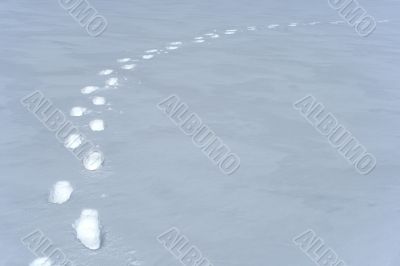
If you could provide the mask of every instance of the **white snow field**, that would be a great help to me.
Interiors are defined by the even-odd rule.
[[[76,237],[80,240],[83,245],[89,249],[95,250],[100,248],[101,244],[101,231],[98,213],[97,210],[89,209],[83,209],[80,216],[75,222],[73,226],[76,231]]]
[[[2,126],[0,137],[1,174],[0,183],[0,265],[13,266],[27,265],[38,258],[51,255],[39,251],[35,253],[21,242],[21,238],[37,230],[77,266],[105,266],[126,265],[173,266],[182,265],[185,248],[166,249],[156,237],[175,226],[185,238],[173,239],[190,250],[195,246],[213,266],[309,266],[317,264],[292,239],[311,229],[325,244],[319,253],[330,247],[347,266],[400,266],[400,177],[400,125],[400,39],[399,0],[369,0],[357,1],[377,22],[376,30],[368,37],[362,37],[328,4],[334,1],[296,0],[203,0],[199,1],[169,0],[90,0],[90,5],[109,22],[106,31],[98,37],[92,37],[61,4],[80,1],[2,0],[0,11],[0,119]],[[311,94],[377,158],[376,168],[368,175],[360,175],[316,129],[293,108],[293,102]],[[240,169],[230,176],[225,176],[194,142],[177,126],[193,112],[240,158]],[[32,113],[20,105],[20,98],[39,89],[79,130],[63,144],[37,118],[46,116],[53,110],[45,105]],[[71,198],[63,204],[48,204],[48,188],[60,180],[67,180],[74,186]],[[156,107],[158,103],[174,93],[188,106],[188,111],[167,116]],[[80,162],[70,150],[85,150],[87,141],[93,144],[93,150]],[[105,121],[106,131],[93,131],[89,124],[96,119]],[[65,191],[51,197],[61,203],[68,197]],[[87,108],[72,111],[73,106]]]
[[[51,203],[62,204],[66,202],[70,199],[73,189],[72,185],[67,181],[58,181],[53,187],[50,192],[49,198],[49,202]]]

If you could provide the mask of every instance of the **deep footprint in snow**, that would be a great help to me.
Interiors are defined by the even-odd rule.
[[[224,34],[229,35],[235,34],[237,31],[236,29],[228,29],[230,30],[226,30],[224,33]]]
[[[114,87],[119,85],[119,81],[118,78],[114,77],[110,78],[105,81],[106,86]]]
[[[70,134],[67,138],[64,143],[64,146],[69,149],[74,149],[80,146],[82,143],[84,139],[83,138],[80,134]]]
[[[103,76],[104,76],[112,74],[114,71],[111,69],[106,69],[101,71],[97,74]]]
[[[146,50],[145,53],[157,53],[158,51],[158,49],[149,49],[151,50]]]
[[[74,117],[78,117],[82,116],[87,113],[87,108],[78,106],[71,108],[70,112],[70,116]]]
[[[91,130],[94,131],[103,131],[105,127],[104,122],[102,119],[95,119],[91,121],[90,121],[89,125]]]
[[[72,185],[67,181],[60,181],[55,184],[54,185],[50,192],[49,198],[49,202],[52,203],[58,204],[62,204],[66,202],[70,199],[73,189]]]
[[[73,228],[76,230],[77,238],[86,247],[92,250],[98,250],[101,246],[101,229],[99,220],[99,216],[97,210],[91,209],[83,209],[80,216],[73,225]]]
[[[95,91],[99,90],[100,88],[96,86],[87,86],[81,89],[81,91],[82,94],[90,94],[94,92]]]
[[[143,55],[142,58],[146,60],[152,59],[154,56],[153,54],[146,54],[148,55]]]
[[[268,29],[273,29],[279,27],[279,24],[270,24],[269,26],[268,24]]]
[[[132,58],[120,58],[122,59],[118,59],[117,62],[122,63],[126,63],[132,60],[130,59]]]
[[[84,157],[83,161],[84,167],[88,170],[93,171],[97,170],[103,165],[104,161],[104,156],[102,152],[100,151],[95,150],[90,152]]]
[[[121,69],[128,70],[134,69],[136,65],[134,64],[125,64],[127,65],[123,65],[122,64]]]
[[[52,263],[52,261],[47,257],[41,257],[34,260],[34,261],[29,264],[29,266],[53,266]]]
[[[95,96],[92,100],[92,102],[93,104],[98,106],[103,105],[105,105],[106,101],[105,97],[97,96]]]

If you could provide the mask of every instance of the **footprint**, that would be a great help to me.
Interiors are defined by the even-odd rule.
[[[75,107],[73,107],[70,111],[70,116],[75,117],[79,117],[83,115],[87,112],[87,109],[85,107],[81,107],[77,106]]]
[[[35,259],[31,264],[30,262],[29,266],[52,266],[53,263],[52,262],[50,258],[46,257],[42,257]]]
[[[104,156],[102,152],[100,151],[91,151],[91,152],[87,154],[83,160],[83,161],[84,166],[87,170],[94,171],[98,169],[103,165],[104,161]]]
[[[95,86],[87,86],[81,89],[81,91],[82,94],[89,94],[95,91],[99,90],[99,87]]]
[[[125,63],[131,61],[131,58],[123,58],[116,60],[120,63]]]
[[[182,42],[178,41],[176,42],[171,42],[170,45],[175,46],[179,46],[183,44]]]
[[[143,55],[142,58],[146,60],[147,60],[151,59],[155,56],[151,54],[147,55]]]
[[[149,49],[151,50],[146,50],[145,53],[156,53],[159,51],[156,49]]]
[[[287,26],[292,27],[296,27],[297,25],[297,23],[291,23]]]
[[[74,149],[80,146],[81,145],[83,141],[83,137],[79,134],[72,134],[68,136],[64,143],[65,148]]]
[[[52,203],[58,204],[62,204],[68,201],[73,191],[73,187],[71,185],[68,181],[58,181],[57,183],[53,185],[53,187],[50,192],[49,198],[49,202]]]
[[[237,31],[236,29],[229,29],[231,30],[226,30],[224,33],[224,34],[229,35],[235,34]]]
[[[103,76],[109,75],[114,72],[112,69],[104,69],[106,70],[102,70],[97,74]]]
[[[90,121],[89,125],[91,130],[94,131],[103,131],[105,127],[104,125],[104,121],[101,119],[95,119],[91,121]]]
[[[105,81],[107,82],[105,82],[107,86],[118,86],[119,84],[118,78],[114,77],[112,78],[110,78]]]
[[[136,67],[136,65],[134,64],[128,64],[121,66],[121,69],[128,70],[130,70]]]
[[[84,246],[92,250],[98,250],[101,246],[101,232],[99,218],[97,210],[89,209],[84,209],[81,213],[80,218],[76,220],[72,227],[76,230],[77,235],[77,239],[79,239]]]
[[[179,48],[178,46],[169,46],[165,48],[168,50],[175,50]]]
[[[106,103],[106,99],[105,98],[100,96],[97,96],[92,99],[92,103],[95,105],[104,105]]]
[[[330,22],[330,24],[336,25],[344,23],[344,21],[334,21]]]
[[[273,29],[279,27],[279,24],[270,24],[269,26],[268,24],[268,29]]]

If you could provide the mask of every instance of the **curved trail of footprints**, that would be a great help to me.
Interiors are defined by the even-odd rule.
[[[132,71],[136,69],[141,61],[145,61],[153,59],[163,54],[167,54],[182,48],[191,44],[199,44],[208,42],[222,37],[244,32],[251,32],[265,30],[277,30],[284,27],[313,26],[326,24],[337,25],[347,23],[344,21],[339,20],[327,22],[313,21],[306,23],[293,22],[286,25],[274,24],[259,27],[257,26],[250,26],[240,29],[236,28],[221,30],[222,31],[214,30],[193,38],[192,40],[186,42],[180,41],[174,41],[169,43],[161,49],[152,49],[146,50],[140,58],[133,59],[128,57],[117,59],[120,69],[124,71]],[[80,217],[73,226],[77,232],[77,238],[81,241],[83,245],[90,249],[97,249],[101,247],[101,229],[98,217],[98,211],[85,208],[82,212]],[[100,76],[104,77],[104,86],[87,86],[81,89],[81,94],[89,96],[94,106],[102,106],[107,110],[113,110],[110,104],[104,96],[100,96],[102,91],[114,89],[118,89],[122,82],[128,80],[123,74],[121,79],[116,75],[118,71],[111,69],[104,69],[96,73]],[[51,191],[49,202],[61,204],[68,201],[73,190],[68,181],[61,181],[56,183]],[[73,106],[70,111],[70,116],[79,117],[95,113],[90,108],[81,106]],[[102,131],[106,129],[106,124],[100,117],[96,117],[89,122],[89,128],[94,132]],[[79,135],[70,135],[65,144],[68,148],[78,148],[83,142]],[[50,259],[39,258],[30,264],[34,266],[47,265],[52,266]],[[141,265],[141,262],[135,259],[129,258],[126,265],[137,266]],[[390,20],[380,20],[376,23],[386,23]],[[129,252],[130,255],[136,252],[134,251]]]

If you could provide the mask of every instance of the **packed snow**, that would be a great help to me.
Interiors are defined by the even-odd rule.
[[[97,210],[91,209],[84,209],[81,213],[80,218],[76,220],[75,224],[72,226],[75,228],[77,235],[77,239],[79,239],[84,246],[92,250],[98,250],[101,246],[101,231],[98,213]]]
[[[47,257],[42,257],[35,259],[31,264],[30,262],[29,266],[51,266],[53,265],[51,260]]]
[[[90,121],[89,125],[92,131],[103,131],[105,127],[104,125],[104,121],[101,119],[96,119],[91,121]]]
[[[53,187],[50,192],[49,198],[49,202],[58,204],[62,204],[68,201],[73,191],[73,187],[71,185],[68,181],[58,181]]]
[[[71,108],[70,112],[70,116],[77,117],[79,117],[85,114],[87,110],[85,107],[81,107],[78,106]]]
[[[100,168],[104,162],[104,155],[99,151],[92,151],[88,153],[83,160],[84,167],[88,170],[94,171]]]

